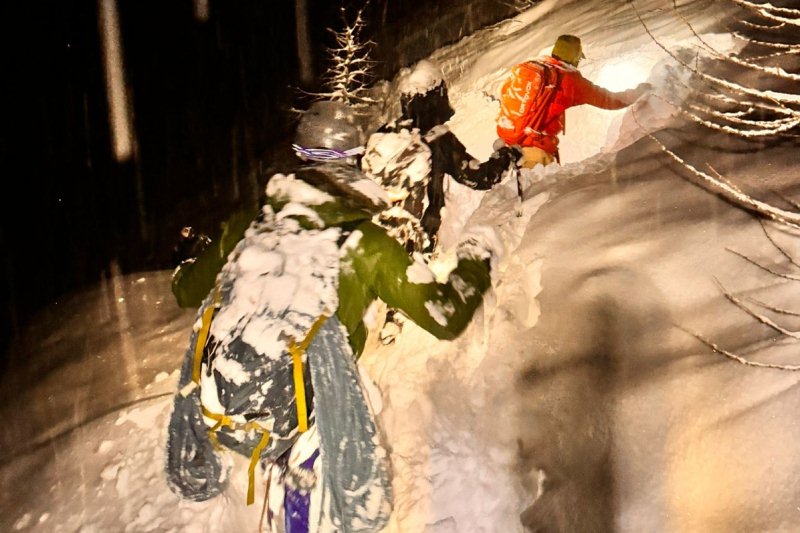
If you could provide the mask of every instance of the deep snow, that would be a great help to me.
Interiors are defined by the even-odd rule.
[[[800,527],[796,506],[800,465],[792,450],[800,435],[796,417],[785,417],[800,405],[795,376],[748,369],[726,362],[668,323],[714,335],[740,348],[769,338],[721,298],[713,276],[732,289],[758,289],[789,307],[798,300],[788,286],[767,280],[724,250],[727,245],[769,258],[770,248],[753,219],[671,173],[631,116],[655,130],[675,119],[673,109],[654,97],[615,113],[587,108],[571,109],[562,145],[563,167],[538,168],[526,177],[527,199],[520,205],[513,182],[481,194],[450,182],[437,263],[441,272],[453,261],[449,252],[466,226],[487,221],[497,227],[506,247],[491,290],[468,330],[454,342],[440,342],[408,322],[394,344],[384,346],[371,336],[360,366],[391,455],[396,500],[388,532],[521,532],[519,516],[540,490],[544,516],[596,513],[600,524],[626,531],[793,531]],[[205,503],[183,502],[168,490],[162,473],[166,423],[194,312],[177,309],[169,291],[169,271],[114,278],[112,283],[57,302],[33,329],[18,352],[31,359],[3,381],[0,531],[257,531],[261,510],[258,490],[254,506],[245,507],[246,459],[227,456],[235,465],[227,494]],[[443,66],[456,114],[449,125],[475,157],[487,158],[494,140],[495,93],[508,67],[547,47],[560,32],[581,35],[589,58],[581,69],[589,78],[620,90],[648,80],[675,99],[685,91],[662,50],[653,44],[625,3],[544,1],[521,16],[432,54],[431,59]],[[670,47],[691,46],[693,37],[682,21],[670,13],[671,1],[637,2],[650,21]],[[735,45],[727,37],[707,34],[725,13],[724,3],[694,2],[684,12],[721,49]],[[586,373],[578,362],[608,340],[619,373]],[[573,477],[604,469],[595,444],[613,456],[614,484],[601,485],[598,495]],[[620,312],[622,319],[608,324],[594,315],[598,301]],[[518,451],[532,443],[535,462],[520,464]],[[775,342],[768,356],[784,361],[787,347]],[[791,151],[782,151],[775,166],[796,164]],[[715,154],[715,162],[731,168],[730,156]],[[791,247],[797,240],[782,234],[781,241]],[[613,154],[640,141],[615,161]]]

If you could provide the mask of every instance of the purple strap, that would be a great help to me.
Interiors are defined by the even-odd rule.
[[[347,150],[342,150],[322,148],[307,148],[293,143],[292,148],[298,156],[301,156],[307,159],[318,161],[323,161],[339,159],[350,157],[364,153],[364,146],[355,147]]]
[[[310,496],[308,492],[290,489],[286,489],[284,503],[285,509],[285,533],[308,533],[309,529],[309,518]],[[310,471],[319,455],[319,450],[316,450],[309,458],[300,465],[299,467]]]

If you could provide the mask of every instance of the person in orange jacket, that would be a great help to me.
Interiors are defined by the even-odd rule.
[[[512,69],[512,75],[503,87],[501,98],[501,112],[497,124],[497,133],[507,146],[519,146],[523,154],[522,168],[532,168],[538,164],[546,165],[559,160],[558,137],[565,129],[565,110],[571,107],[586,104],[609,110],[621,109],[631,104],[651,88],[650,84],[644,83],[633,89],[621,92],[612,92],[596,85],[584,77],[577,68],[581,59],[585,58],[580,39],[573,35],[561,35],[557,39],[550,55],[518,65]]]

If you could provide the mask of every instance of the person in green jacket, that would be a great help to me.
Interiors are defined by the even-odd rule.
[[[267,184],[267,200],[230,253],[222,246],[200,256],[175,284],[176,294],[183,303],[202,300],[183,366],[169,429],[166,472],[170,486],[183,497],[202,501],[220,493],[227,477],[216,449],[228,448],[251,458],[248,498],[252,502],[255,466],[260,463],[271,471],[276,464],[280,474],[270,478],[284,483],[285,505],[282,509],[285,531],[305,531],[312,515],[345,531],[376,531],[386,523],[392,505],[387,458],[359,383],[355,361],[364,348],[368,330],[363,320],[369,306],[379,298],[440,339],[454,339],[465,329],[491,283],[490,270],[500,244],[492,228],[474,228],[457,248],[458,262],[445,283],[436,282],[427,266],[410,258],[407,250],[371,219],[389,205],[383,190],[354,167],[327,163],[306,166],[289,175],[274,175]],[[314,451],[302,465],[289,459],[300,444]],[[213,271],[218,262],[225,263],[218,275]],[[315,504],[321,511],[308,514]]]

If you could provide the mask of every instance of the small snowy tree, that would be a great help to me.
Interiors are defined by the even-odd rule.
[[[366,3],[357,13],[353,21],[348,21],[347,11],[344,6],[339,9],[344,28],[340,30],[328,29],[333,34],[336,44],[327,50],[330,63],[328,68],[323,76],[325,91],[316,95],[321,98],[342,102],[357,108],[371,105],[376,102],[369,94],[368,84],[373,78],[372,71],[374,64],[369,55],[374,43],[363,39],[362,32],[366,26],[365,20],[363,15],[367,5]]]
[[[340,8],[342,29],[327,28],[334,38],[335,45],[326,49],[328,57],[328,67],[321,77],[323,89],[319,92],[300,91],[312,100],[311,107],[320,111],[321,107],[329,104],[343,110],[350,124],[358,128],[362,133],[374,129],[381,121],[380,108],[384,98],[372,96],[380,93],[369,86],[374,77],[373,72],[374,62],[369,58],[374,43],[363,38],[362,33],[366,27],[364,15],[368,0],[357,12],[352,22],[348,21],[348,12],[343,4]],[[293,111],[300,116],[306,115],[311,109],[302,110],[294,107]]]

